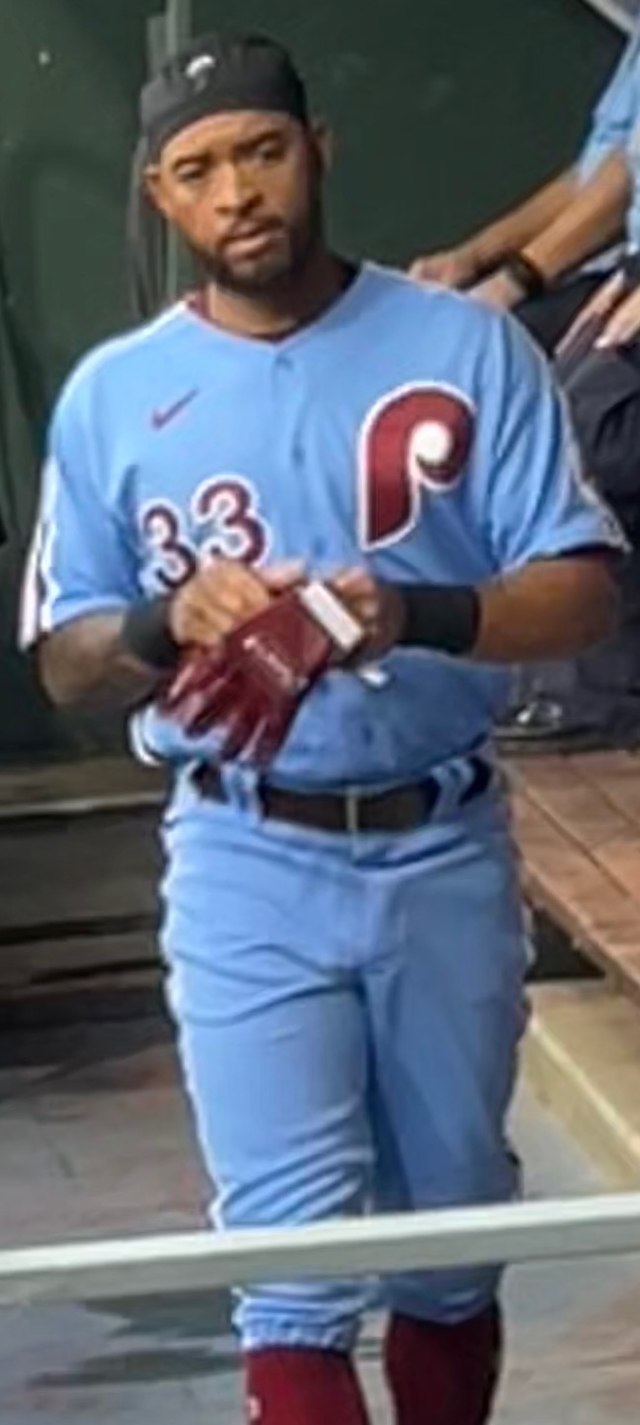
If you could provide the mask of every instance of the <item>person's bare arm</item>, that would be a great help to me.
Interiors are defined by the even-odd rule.
[[[495,268],[509,251],[522,249],[535,240],[537,236],[561,221],[570,210],[580,191],[574,169],[569,169],[539,190],[521,205],[481,231],[465,246],[471,249],[477,270],[486,271]]]
[[[547,281],[557,278],[621,236],[631,195],[631,179],[626,159],[623,151],[614,151],[601,164],[592,178],[579,189],[570,205],[559,214],[554,221],[523,246],[524,253],[540,270]]]
[[[538,269],[546,283],[552,282],[621,236],[630,196],[630,180],[626,161],[621,153],[613,153],[600,167],[595,175],[577,194],[573,201],[552,224],[521,249],[525,257]],[[472,295],[501,310],[508,310],[516,306],[527,295],[506,265],[472,288]]]
[[[485,273],[496,269],[509,251],[522,248],[546,228],[555,222],[574,200],[579,187],[574,169],[567,169],[535,192],[523,202],[477,232],[454,248],[418,258],[411,268],[411,275],[421,280],[435,280],[454,287],[465,287]]]
[[[608,636],[615,627],[618,604],[618,596],[610,555],[584,554],[533,563],[480,589],[480,615],[478,635],[471,654],[475,660],[502,663],[572,657]]]
[[[38,670],[44,689],[55,704],[62,707],[85,705],[101,707],[131,707],[151,694],[160,674],[133,658],[123,645],[122,632],[125,617],[122,613],[89,615],[73,621],[42,638],[37,649]]]
[[[555,559],[537,561],[476,589],[477,600],[474,631],[465,654],[477,661],[507,663],[573,656],[609,635],[615,625],[618,601],[611,554],[586,552]],[[351,612],[366,627],[368,638],[363,654],[370,659],[380,656],[398,643],[410,643],[406,636],[406,611],[402,587],[379,583],[363,568],[345,570],[332,584]],[[442,644],[430,644],[428,635],[414,646],[444,650]],[[447,589],[435,592],[446,600]]]

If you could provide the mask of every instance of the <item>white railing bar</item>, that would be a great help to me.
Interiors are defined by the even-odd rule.
[[[225,1287],[234,1284],[307,1277],[356,1275],[503,1262],[509,1263],[640,1252],[640,1193],[518,1203],[325,1223],[301,1228],[230,1231],[219,1234],[203,1232],[77,1243],[0,1251],[0,1304],[49,1300],[85,1300]]]

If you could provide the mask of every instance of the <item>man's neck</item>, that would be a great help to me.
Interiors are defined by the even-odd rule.
[[[323,249],[314,258],[304,273],[274,292],[243,294],[209,284],[204,295],[204,310],[211,322],[229,332],[268,341],[276,341],[311,323],[333,304],[353,279],[353,270],[345,262]]]

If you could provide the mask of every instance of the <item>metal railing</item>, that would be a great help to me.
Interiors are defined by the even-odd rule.
[[[541,1201],[372,1217],[364,1220],[334,1221],[301,1228],[189,1233],[0,1251],[0,1305],[44,1301],[76,1301],[170,1293],[296,1278],[380,1274],[458,1266],[539,1261],[640,1252],[640,1193]]]

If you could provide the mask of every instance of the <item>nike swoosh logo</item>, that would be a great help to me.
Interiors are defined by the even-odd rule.
[[[152,414],[152,424],[154,429],[161,430],[180,414],[186,407],[192,403],[199,393],[198,389],[194,389],[167,408],[154,410]]]

